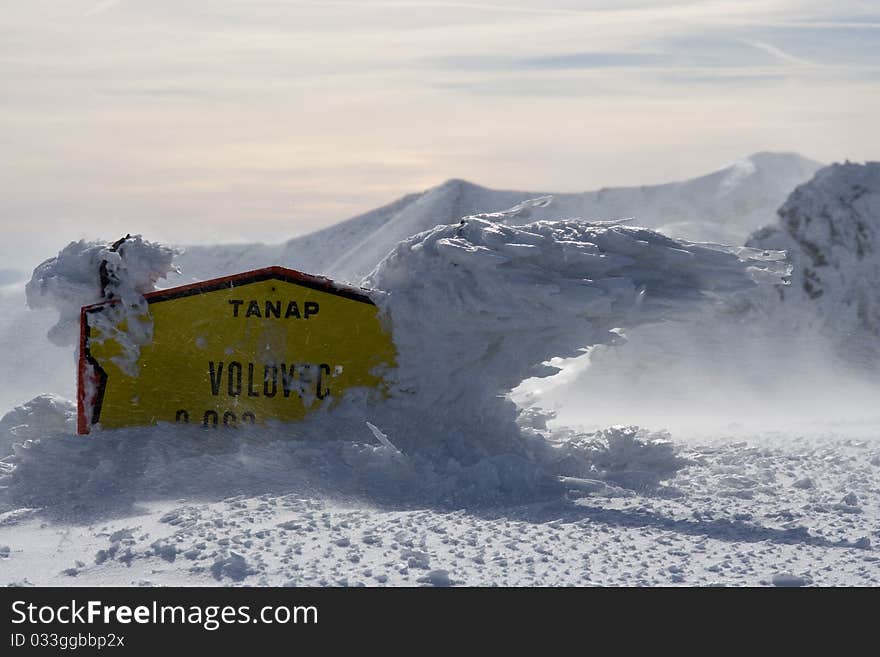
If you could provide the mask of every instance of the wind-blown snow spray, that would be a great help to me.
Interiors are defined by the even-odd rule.
[[[627,333],[628,343],[621,348],[596,347],[589,355],[564,364],[564,375],[546,381],[530,380],[517,391],[517,399],[558,410],[556,424],[601,427],[622,419],[645,426],[663,426],[680,436],[720,430],[746,433],[771,427],[786,430],[810,431],[821,425],[855,431],[877,424],[880,375],[880,206],[880,162],[836,164],[819,170],[813,179],[794,190],[778,212],[778,222],[755,233],[746,245],[755,249],[785,250],[792,269],[789,286],[766,285],[722,308],[707,306],[702,316],[689,321],[637,327]]]

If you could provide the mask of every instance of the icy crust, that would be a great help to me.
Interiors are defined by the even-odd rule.
[[[49,331],[47,337],[58,346],[77,345],[81,307],[110,299],[118,300],[95,319],[104,340],[113,337],[122,347],[122,354],[114,359],[129,374],[136,375],[140,346],[151,340],[152,330],[148,307],[143,295],[155,289],[155,283],[173,270],[172,260],[177,252],[173,249],[146,241],[140,235],[124,239],[117,249],[104,243],[80,241],[70,243],[56,256],[38,265],[26,287],[27,304],[33,309],[42,308],[58,309],[59,320]],[[105,273],[104,282],[101,275],[102,265]]]
[[[791,287],[779,292],[784,302],[777,310],[775,317],[799,332],[815,332],[837,343],[839,352],[850,361],[876,364],[880,356],[880,294],[876,283],[880,278],[880,162],[869,162],[863,165],[853,163],[835,164],[819,171],[812,180],[798,187],[780,209],[778,224],[754,233],[748,244],[755,248],[785,249],[789,251],[794,268]],[[768,313],[773,313],[774,300],[780,298],[774,295],[766,304]]]
[[[375,412],[395,419],[410,418],[412,425],[403,429],[403,441],[417,441],[420,448],[433,450],[427,430],[443,435],[441,450],[465,461],[501,451],[512,451],[517,409],[505,396],[524,379],[557,372],[544,363],[553,357],[573,356],[594,345],[615,343],[621,339],[621,329],[666,319],[681,319],[696,307],[715,302],[724,302],[765,282],[782,283],[789,270],[782,253],[686,242],[672,239],[649,230],[615,223],[593,223],[576,220],[542,221],[515,227],[498,222],[498,216],[465,218],[459,224],[440,226],[404,241],[383,260],[365,282],[386,292],[375,299],[390,321],[398,353],[392,399]],[[451,445],[448,436],[468,436],[467,444]]]

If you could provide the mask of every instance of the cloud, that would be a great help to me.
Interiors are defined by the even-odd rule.
[[[498,187],[573,191],[613,185],[661,182],[697,175],[757,149],[796,150],[820,160],[877,158],[871,147],[878,142],[880,15],[860,3],[786,0],[689,2],[536,0],[308,2],[245,0],[119,2],[78,0],[64,3],[27,3],[4,20],[0,72],[4,85],[0,119],[5,127],[0,158],[0,215],[17,228],[9,249],[15,257],[37,242],[25,235],[39,225],[44,244],[26,262],[45,257],[45,241],[132,231],[177,241],[227,241],[242,233],[274,241],[363,211],[455,176]]]
[[[759,41],[744,39],[741,41],[745,44],[769,54],[775,58],[785,63],[801,66],[815,66],[814,63],[798,57],[787,52],[770,44]]]
[[[103,0],[84,12],[83,16],[90,17],[103,14],[111,10],[119,4],[121,0]]]
[[[521,64],[527,68],[542,69],[559,69],[564,70],[627,67],[635,67],[656,66],[664,60],[668,60],[668,56],[663,53],[615,52],[582,52],[576,53],[553,55],[553,54],[521,60]]]
[[[368,7],[378,9],[400,9],[404,8],[419,9],[454,9],[480,12],[484,11],[511,14],[540,14],[575,15],[584,14],[586,10],[550,6],[545,3],[541,3],[542,6],[535,6],[511,4],[496,4],[476,2],[446,2],[438,0],[409,1],[405,0],[393,1],[371,0],[324,0],[314,1],[304,0],[295,4],[312,5],[354,7]]]

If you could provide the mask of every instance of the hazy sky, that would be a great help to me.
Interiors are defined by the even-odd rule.
[[[876,2],[750,1],[689,2],[536,0],[501,2],[225,0],[4,0],[0,9],[0,220],[4,266],[28,269],[76,237],[112,239],[127,231],[178,243],[251,240],[280,241],[458,176],[488,186],[553,191],[578,191],[605,186],[661,182],[700,175],[757,150],[792,150],[822,161],[880,159],[880,12]]]

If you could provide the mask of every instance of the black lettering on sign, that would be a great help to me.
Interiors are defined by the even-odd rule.
[[[228,397],[240,397],[245,389],[248,397],[261,397],[273,398],[277,396],[279,381],[279,368],[282,391],[285,398],[289,398],[293,392],[299,397],[303,396],[307,390],[313,390],[318,399],[324,399],[331,394],[330,388],[326,385],[333,376],[333,369],[328,363],[314,364],[307,363],[297,364],[292,363],[266,364],[247,362],[246,387],[245,382],[244,363],[237,361],[231,361],[225,366],[226,390]],[[224,376],[224,361],[209,361],[208,370],[212,395],[219,396]],[[262,364],[262,392],[261,392],[259,368]]]
[[[251,424],[255,424],[256,420],[255,416],[253,412],[248,411],[242,414],[242,421],[247,422]]]
[[[228,375],[228,395],[233,397],[241,395],[242,389],[242,364],[236,361],[231,361],[227,369]],[[233,370],[236,373],[233,375]]]
[[[282,301],[278,300],[274,302],[266,300],[264,308],[265,309],[264,316],[268,318],[273,315],[277,318],[280,318],[281,314],[281,302]]]
[[[259,300],[242,300],[236,299],[227,301],[233,308],[233,317],[241,317],[240,310],[242,306],[246,306],[243,317],[248,318],[252,317],[263,318],[282,318],[283,300],[262,300],[262,306]],[[303,302],[301,311],[300,305],[296,300],[287,301],[283,319],[306,319],[319,313],[319,303],[315,301],[307,301]]]
[[[181,409],[176,412],[175,422],[182,423],[189,423],[189,414],[187,410]]]
[[[248,364],[248,369],[247,388],[249,397],[259,397],[259,392],[254,387],[254,363],[250,362]]]
[[[203,426],[206,427],[211,426],[215,428],[218,426],[218,412],[211,410],[209,410],[204,413],[203,420]]]
[[[230,411],[226,411],[223,415],[223,425],[228,427],[230,426],[235,427],[237,423],[237,418],[236,414]]]
[[[323,375],[325,372],[329,375],[331,373],[331,369],[329,365],[325,363],[321,363],[318,369],[316,392],[317,397],[322,400],[330,394],[329,388],[323,388]]]
[[[269,398],[274,397],[277,393],[277,385],[278,367],[275,365],[264,365],[263,390],[263,395]]]
[[[257,301],[251,300],[248,305],[248,308],[245,315],[246,318],[252,316],[261,317],[259,305]]]
[[[218,396],[222,379],[223,363],[222,361],[218,363],[215,372],[215,365],[214,361],[209,361],[209,371],[211,383],[211,388],[213,396]]]

